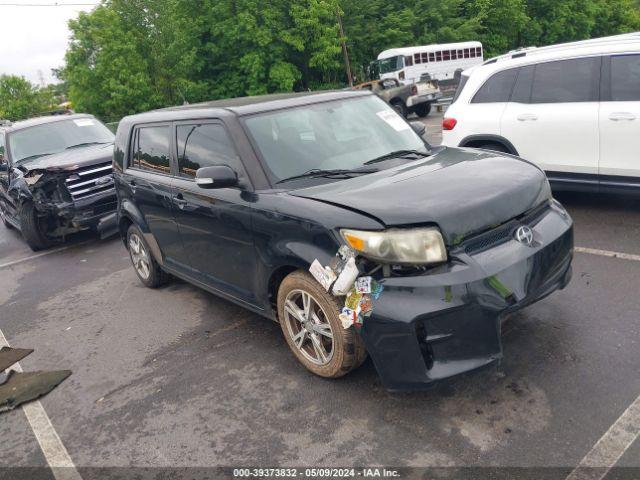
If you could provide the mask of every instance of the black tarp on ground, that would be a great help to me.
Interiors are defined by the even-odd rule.
[[[64,380],[72,373],[69,369],[60,371],[42,372],[26,372],[26,373],[11,371],[8,378],[4,384],[0,385],[0,413],[11,410],[26,402],[34,400],[48,393],[52,390]]]

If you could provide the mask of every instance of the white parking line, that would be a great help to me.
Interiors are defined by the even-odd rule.
[[[567,478],[567,480],[602,480],[610,470],[640,435],[640,395],[625,411],[600,439]]]
[[[0,265],[0,269],[6,268],[38,258],[60,252],[71,248],[71,245],[67,246],[61,247],[60,248],[51,250],[20,259],[5,263]]]
[[[617,258],[634,261],[640,261],[640,255],[631,254],[619,252],[604,250],[590,248],[584,247],[574,247],[575,252],[602,256],[614,258]]]
[[[44,408],[39,400],[23,404],[22,408],[46,460],[56,480],[82,480],[82,479],[61,440],[54,428]],[[9,345],[2,331],[0,329],[0,347]],[[19,372],[23,371],[19,363],[18,363],[14,365],[13,369]]]

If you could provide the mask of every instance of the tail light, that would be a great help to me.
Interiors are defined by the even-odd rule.
[[[414,83],[411,88],[411,95],[414,96],[418,94],[417,86]]]
[[[453,118],[444,118],[442,122],[442,126],[443,130],[453,130],[457,124],[457,120]]]
[[[399,74],[399,78],[400,80],[404,80],[405,79],[405,75],[404,71],[400,71]]]

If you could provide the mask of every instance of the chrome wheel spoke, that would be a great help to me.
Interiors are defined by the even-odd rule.
[[[327,324],[320,324],[314,326],[314,330],[317,334],[322,335],[330,339],[333,339],[333,337],[331,329],[329,325]]]
[[[301,349],[304,342],[306,338],[306,334],[307,334],[306,330],[303,329],[299,332],[293,338],[293,340],[298,349]]]
[[[285,305],[285,311],[289,313],[291,315],[302,325],[305,321],[302,311],[298,308],[294,302],[290,300],[286,300]]]
[[[313,303],[313,301],[311,297],[308,293],[304,292],[302,292],[303,308],[303,316],[305,320],[305,321],[310,319],[311,311]]]
[[[312,342],[317,359],[323,363],[327,363],[327,356],[321,343],[319,339],[315,333],[309,335]]]

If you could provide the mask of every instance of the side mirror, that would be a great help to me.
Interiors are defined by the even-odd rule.
[[[196,175],[196,183],[200,188],[211,189],[233,187],[238,185],[238,180],[236,172],[228,166],[224,165],[219,165],[217,166],[204,167],[197,170]]]
[[[416,133],[421,137],[426,133],[426,126],[421,122],[417,121],[413,121],[409,123],[411,127],[414,131]]]

